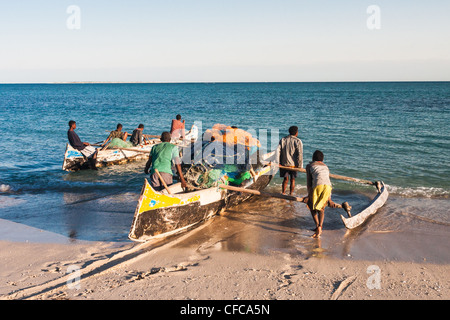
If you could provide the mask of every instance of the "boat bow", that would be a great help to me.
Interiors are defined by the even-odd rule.
[[[349,218],[345,218],[345,217],[341,215],[341,218],[344,224],[347,229],[353,229],[359,226],[365,222],[367,218],[376,213],[378,209],[384,205],[387,200],[389,194],[386,186],[382,181],[377,184],[378,193],[369,205],[369,206],[359,213]]]

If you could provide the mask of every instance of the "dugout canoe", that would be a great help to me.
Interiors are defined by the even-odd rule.
[[[184,192],[180,183],[175,184],[169,187],[171,195],[165,190],[159,192],[154,190],[146,179],[145,179],[133,220],[129,234],[129,239],[141,242],[165,237],[182,232],[195,226],[248,199],[253,196],[252,194],[227,190],[215,187],[188,192]],[[270,165],[266,165],[256,172],[253,178],[246,181],[242,187],[254,190],[262,190],[269,184],[278,169]]]
[[[160,143],[160,139],[152,139],[149,144],[125,149],[107,149],[98,151],[97,157],[96,168],[127,163],[129,162],[147,159],[150,151],[154,145]],[[76,171],[90,168],[87,160],[79,150],[73,148],[70,144],[67,144],[62,168],[65,171]]]
[[[114,149],[113,147],[98,151],[96,166],[97,168],[128,163],[129,162],[137,161],[147,159],[150,152],[154,145],[161,143],[160,139],[146,139],[149,144],[140,145],[135,147]],[[90,168],[86,158],[85,158],[81,152],[73,148],[69,143],[66,146],[62,168],[65,171],[76,171]],[[173,141],[173,143],[180,147],[184,147],[197,140],[198,136],[198,129],[196,126],[192,126],[191,130],[185,136],[184,140]]]
[[[376,186],[377,184],[378,193],[367,207],[363,210],[357,214],[349,218],[345,218],[345,217],[341,215],[341,218],[344,224],[347,229],[352,229],[356,228],[364,223],[367,219],[378,211],[378,209],[382,207],[388,199],[389,193],[385,184],[381,181],[377,181]]]

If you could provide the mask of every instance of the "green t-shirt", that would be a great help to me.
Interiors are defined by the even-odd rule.
[[[172,159],[175,163],[179,164],[179,157],[178,150],[177,146],[172,144],[169,142],[164,142],[155,146],[151,149],[150,156],[152,160],[152,165],[150,173],[151,174],[155,173],[154,169],[158,169],[159,172],[163,172],[167,173],[172,174]]]

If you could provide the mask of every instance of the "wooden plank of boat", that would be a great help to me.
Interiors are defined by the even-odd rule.
[[[250,198],[253,194],[225,190],[218,187],[214,187],[185,193],[181,187],[180,183],[170,186],[171,195],[165,190],[159,192],[154,190],[146,179],[136,208],[129,234],[129,238],[134,241],[146,241],[152,239],[166,237],[181,232],[207,220],[227,209],[236,205]],[[276,172],[271,166],[266,166],[257,172],[254,178],[250,179],[245,187],[246,189],[261,190],[267,186]]]
[[[352,216],[351,218],[346,218],[341,215],[341,218],[346,228],[353,229],[361,225],[371,216],[376,213],[378,209],[384,205],[388,198],[389,193],[384,183],[380,181],[378,187],[379,191],[368,207],[367,206],[364,210],[357,214]]]

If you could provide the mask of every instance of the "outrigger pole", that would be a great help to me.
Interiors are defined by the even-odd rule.
[[[334,178],[335,179],[349,181],[354,182],[371,185],[376,185],[378,183],[367,180],[349,177],[344,176],[340,175],[333,174],[329,174],[330,178]],[[304,173],[306,173],[306,169],[302,168],[289,167],[276,164],[272,163],[272,165],[277,165],[279,168],[287,170],[296,171]]]
[[[272,193],[264,192],[256,190],[232,186],[223,184],[219,184],[218,187],[223,189],[227,189],[233,191],[248,193],[256,195],[271,197],[279,198],[287,200],[302,202],[303,202],[304,198],[300,197],[291,196],[277,193]]]

